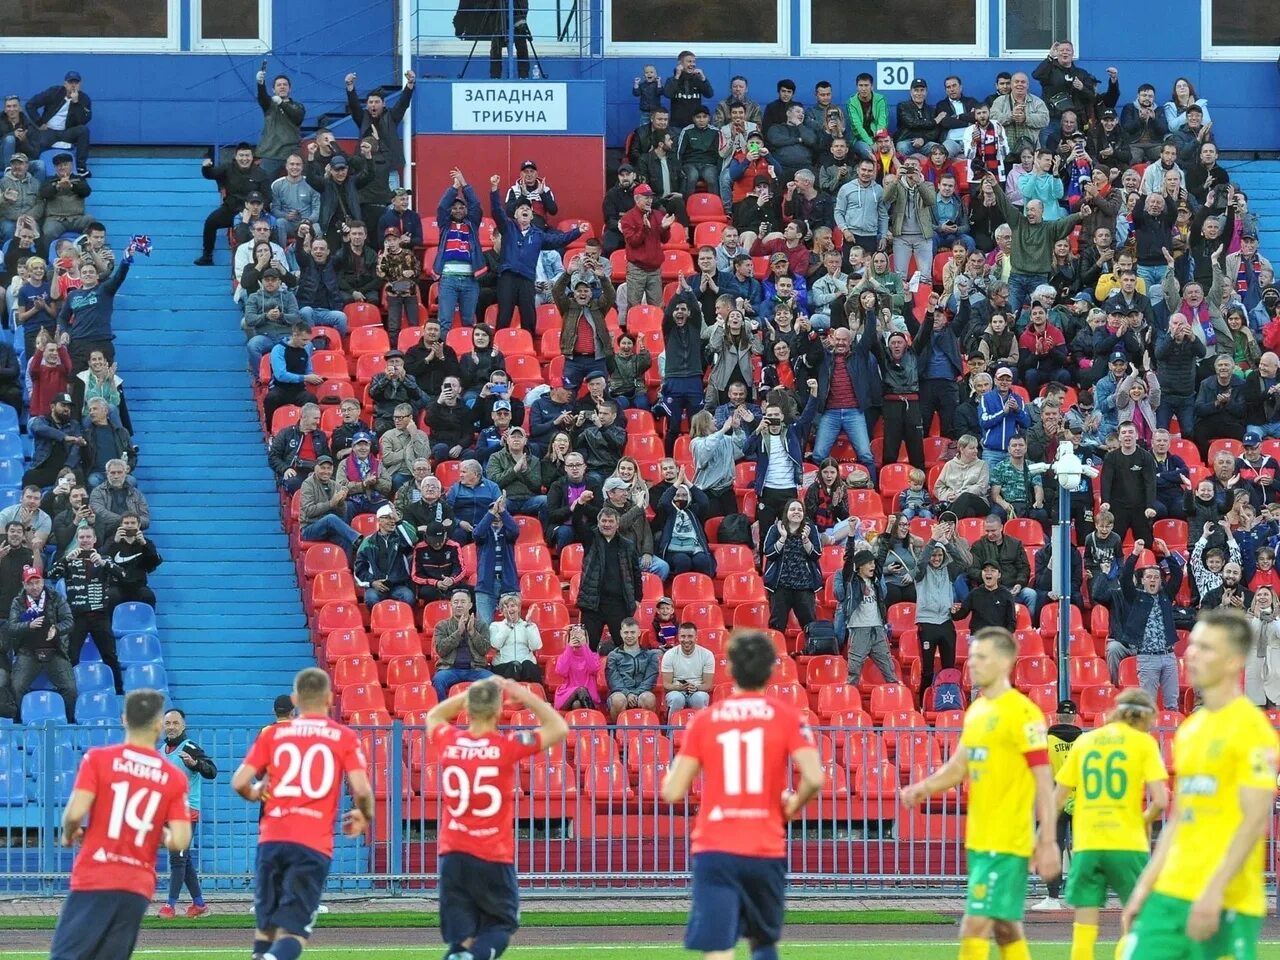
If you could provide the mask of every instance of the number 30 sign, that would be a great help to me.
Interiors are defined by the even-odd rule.
[[[911,82],[915,75],[914,62],[896,61],[876,63],[876,89],[881,90],[908,90]]]

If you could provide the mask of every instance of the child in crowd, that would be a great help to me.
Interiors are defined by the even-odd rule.
[[[670,598],[664,597],[657,602],[655,609],[655,614],[652,624],[654,639],[659,649],[665,650],[674,646],[677,640],[678,628],[674,605]]]
[[[1260,546],[1257,551],[1255,560],[1256,566],[1255,573],[1248,583],[1249,589],[1255,591],[1264,586],[1270,587],[1275,593],[1280,594],[1280,575],[1277,571],[1275,565],[1276,550],[1269,546]]]
[[[382,252],[378,256],[376,273],[386,281],[387,315],[388,334],[393,345],[397,342],[402,316],[406,318],[409,326],[418,327],[418,283],[422,263],[409,243],[403,243],[399,227],[392,226],[387,228]]]
[[[647,121],[654,110],[661,109],[662,105],[661,99],[662,83],[659,78],[656,66],[649,64],[643,67],[643,77],[634,78],[632,95],[639,98],[639,111],[643,120]]]
[[[923,470],[913,467],[908,474],[908,487],[901,491],[898,498],[898,510],[902,517],[908,521],[917,518],[932,520],[934,516],[931,499],[925,487],[926,476]]]
[[[1109,605],[1110,590],[1105,588],[1097,578],[1107,578],[1112,570],[1121,562],[1121,540],[1114,530],[1114,515],[1109,511],[1101,511],[1094,517],[1094,530],[1086,536],[1084,543],[1084,553],[1083,564],[1085,577],[1090,587],[1090,594],[1099,603]]]

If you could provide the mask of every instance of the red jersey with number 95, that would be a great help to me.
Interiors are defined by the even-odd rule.
[[[757,858],[780,858],[785,856],[785,821],[782,796],[788,785],[789,758],[797,751],[815,746],[811,731],[796,708],[757,693],[739,692],[696,713],[688,728],[679,754],[699,761],[703,775],[701,802],[692,836],[692,853],[717,852]]]
[[[126,891],[150,898],[155,890],[155,862],[164,827],[169,822],[190,821],[187,778],[154,749],[125,744],[91,749],[81,763],[73,789],[94,794],[83,843],[70,876],[71,891]]]
[[[432,741],[440,766],[440,792],[442,797],[443,815],[438,840],[438,854],[464,853],[489,862],[514,863],[514,811],[511,799],[514,788],[514,772],[519,761],[541,751],[541,733],[536,730],[522,730],[510,734],[496,731],[476,736],[464,728],[443,724],[433,730]]]
[[[367,770],[367,763],[359,740],[354,731],[325,717],[305,716],[264,728],[246,756],[244,763],[269,778],[269,786],[259,830],[259,843],[288,842],[305,846],[326,856],[332,856],[334,832],[344,773]]]

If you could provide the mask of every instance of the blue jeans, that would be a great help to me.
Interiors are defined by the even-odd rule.
[[[1157,411],[1157,427],[1168,430],[1173,417],[1177,416],[1181,435],[1189,438],[1195,426],[1195,396],[1180,397],[1164,393]],[[1251,427],[1248,429],[1263,429],[1258,427]]]
[[[444,668],[436,673],[433,677],[431,683],[441,701],[447,698],[450,687],[456,683],[469,682],[475,682],[489,678],[494,675],[487,669],[466,669]]]
[[[968,234],[950,233],[935,231],[933,241],[935,257],[943,249],[949,250],[957,242],[963,243],[968,253],[972,253],[976,248],[973,240]]]
[[[257,380],[260,370],[262,357],[268,354],[276,344],[280,342],[282,338],[263,335],[257,335],[250,338],[246,345],[249,366],[253,377]]]
[[[545,513],[547,499],[545,495],[537,495],[526,498],[509,500],[508,505],[509,512],[513,515],[536,517],[542,520],[545,526]]]
[[[903,140],[897,141],[896,146],[898,153],[904,156],[909,156],[915,154],[927,156],[932,148],[937,143],[934,141],[927,141],[917,150],[913,145],[914,138],[907,140]]]
[[[1029,301],[1034,290],[1037,286],[1047,283],[1047,274],[1038,274],[1011,273],[1008,281],[1009,289],[1009,302],[1012,311],[1015,316],[1024,304]]]
[[[999,450],[993,450],[985,448],[982,451],[982,460],[990,466],[998,465],[1008,459],[1008,455],[1007,451]]]
[[[571,524],[563,524],[556,527],[553,534],[554,544],[558,549],[562,550],[574,541],[574,530]]]
[[[877,472],[864,412],[858,408],[825,411],[818,419],[817,435],[814,442],[813,453],[814,459],[819,462],[827,458],[842,430],[853,445],[860,463],[867,467],[874,483]]]
[[[348,322],[344,311],[304,306],[299,309],[300,316],[313,326],[327,326],[335,328],[344,337],[348,332]]]
[[[1263,438],[1280,439],[1280,423],[1272,423],[1264,425],[1250,425],[1246,427],[1246,431],[1254,431],[1259,433]]]
[[[499,595],[477,589],[475,593],[475,607],[477,619],[482,622],[493,623]]]
[[[414,591],[408,586],[393,586],[387,592],[382,592],[371,586],[364,590],[364,599],[367,606],[372,607],[382,600],[391,599],[412,605],[415,601]]]
[[[1147,295],[1153,307],[1163,302],[1163,292],[1161,284],[1168,269],[1167,264],[1160,264],[1155,266],[1147,266],[1139,265],[1136,269],[1137,276],[1146,283]]]
[[[0,139],[0,169],[8,166],[13,153],[17,152],[16,147],[16,138],[12,133]]]
[[[4,244],[15,235],[16,225],[16,220],[0,220],[0,245]]]
[[[849,143],[851,151],[858,159],[873,159],[873,155],[872,146],[858,139],[850,139]]]
[[[666,561],[656,556],[651,556],[647,564],[641,559],[641,573],[651,573],[658,577],[662,581],[666,582],[670,576],[670,566]]]
[[[633,397],[620,396],[616,395],[613,398],[620,410],[625,410],[629,408],[633,408],[641,410],[648,410],[652,408],[647,394],[637,389],[637,394]]]
[[[730,176],[728,163],[721,168],[718,178],[718,191],[726,211],[730,211],[732,207],[732,180]]]
[[[717,192],[719,185],[719,166],[714,163],[688,163],[683,166],[684,190],[685,197],[694,193],[700,180],[706,184],[707,192]]]
[[[438,314],[442,339],[446,337],[452,327],[455,311],[459,312],[463,326],[469,327],[474,325],[479,291],[478,283],[472,276],[446,273],[438,281]]]
[[[677,437],[680,435],[686,416],[691,423],[692,416],[703,408],[705,396],[701,377],[672,377],[664,382],[661,393],[661,399],[665,402],[669,415],[665,428],[664,441],[665,452],[668,457],[672,455]]]
[[[563,372],[563,379],[570,389],[577,390],[585,379],[593,373],[607,374],[607,365],[605,359],[566,357]]]
[[[341,545],[349,551],[359,537],[359,533],[338,515],[331,513],[301,528],[302,539],[309,541],[325,541]]]

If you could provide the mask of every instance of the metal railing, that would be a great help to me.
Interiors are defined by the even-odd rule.
[[[516,867],[524,890],[561,895],[607,892],[615,897],[687,890],[690,870],[689,833],[698,797],[672,806],[659,802],[657,790],[682,731],[669,727],[575,727],[564,745],[524,763],[515,779]],[[898,789],[906,780],[938,765],[958,741],[958,729],[820,727],[815,729],[829,784],[790,828],[788,859],[792,890],[803,895],[863,895],[879,897],[959,894],[965,885],[963,795],[953,791],[912,812],[900,806]],[[395,722],[389,727],[356,727],[367,746],[377,803],[374,827],[361,841],[337,836],[329,891],[389,895],[434,891],[437,865],[436,840],[444,800],[424,729]],[[50,726],[0,728],[0,808],[0,893],[52,894],[65,889],[72,855],[58,846],[58,825],[80,758],[89,746],[120,740],[120,728]],[[259,809],[230,792],[229,779],[260,727],[226,726],[188,731],[219,766],[216,780],[203,782],[196,846],[201,879],[211,889],[249,891]],[[1266,863],[1275,864],[1274,837]]]

